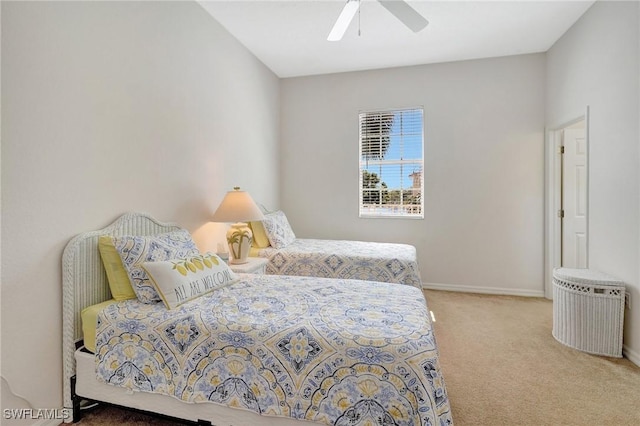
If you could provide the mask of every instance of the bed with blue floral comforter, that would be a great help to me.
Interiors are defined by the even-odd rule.
[[[172,310],[167,310],[163,304],[143,304],[135,300],[122,301],[103,310],[98,318],[96,342],[96,368],[98,380],[132,390],[165,394],[189,403],[217,403],[266,415],[288,417],[331,425],[444,425],[452,423],[449,403],[438,359],[438,351],[423,293],[415,287],[368,281],[303,277],[239,274],[241,280]]]
[[[260,249],[252,248],[252,255],[269,259],[266,269],[267,274],[282,275],[290,275],[353,279],[406,284],[422,288],[415,247],[407,244],[371,242],[344,240],[297,239],[283,248],[268,247]]]

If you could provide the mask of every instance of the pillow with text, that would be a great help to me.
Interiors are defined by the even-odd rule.
[[[224,261],[212,252],[189,257],[156,262],[144,262],[142,266],[168,310],[173,309],[182,304],[222,287],[237,281],[237,277]]]

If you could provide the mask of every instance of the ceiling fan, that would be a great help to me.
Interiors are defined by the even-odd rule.
[[[419,32],[427,26],[428,21],[403,0],[376,0],[398,19],[414,32]],[[339,41],[343,36],[356,13],[359,9],[360,5],[360,0],[348,0],[332,29],[327,39],[330,41]]]

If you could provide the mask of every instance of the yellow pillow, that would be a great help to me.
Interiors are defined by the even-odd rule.
[[[260,248],[265,248],[270,246],[270,243],[263,225],[261,221],[254,221],[250,223],[253,234],[253,241],[252,246]]]
[[[121,258],[114,245],[112,237],[105,235],[99,237],[98,246],[103,264],[105,268],[112,296],[117,301],[133,299],[137,297],[133,289],[128,275],[123,265]]]

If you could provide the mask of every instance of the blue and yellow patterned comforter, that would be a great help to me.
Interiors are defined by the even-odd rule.
[[[240,274],[240,281],[169,311],[161,304],[142,304],[134,300],[122,301],[103,310],[98,317],[96,350],[97,376],[100,381],[138,391],[162,393],[190,403],[212,402],[254,411],[263,415],[292,417],[331,425],[363,425],[376,424],[413,426],[451,424],[450,407],[438,359],[438,352],[424,297],[419,289],[409,286],[365,281]]]
[[[406,284],[421,288],[422,284],[418,267],[415,246],[405,244],[370,242],[342,240],[297,239],[290,244],[283,248],[277,249],[270,247],[262,249],[253,249],[253,255],[268,258],[270,261],[266,268],[267,274],[308,276],[366,280]]]

